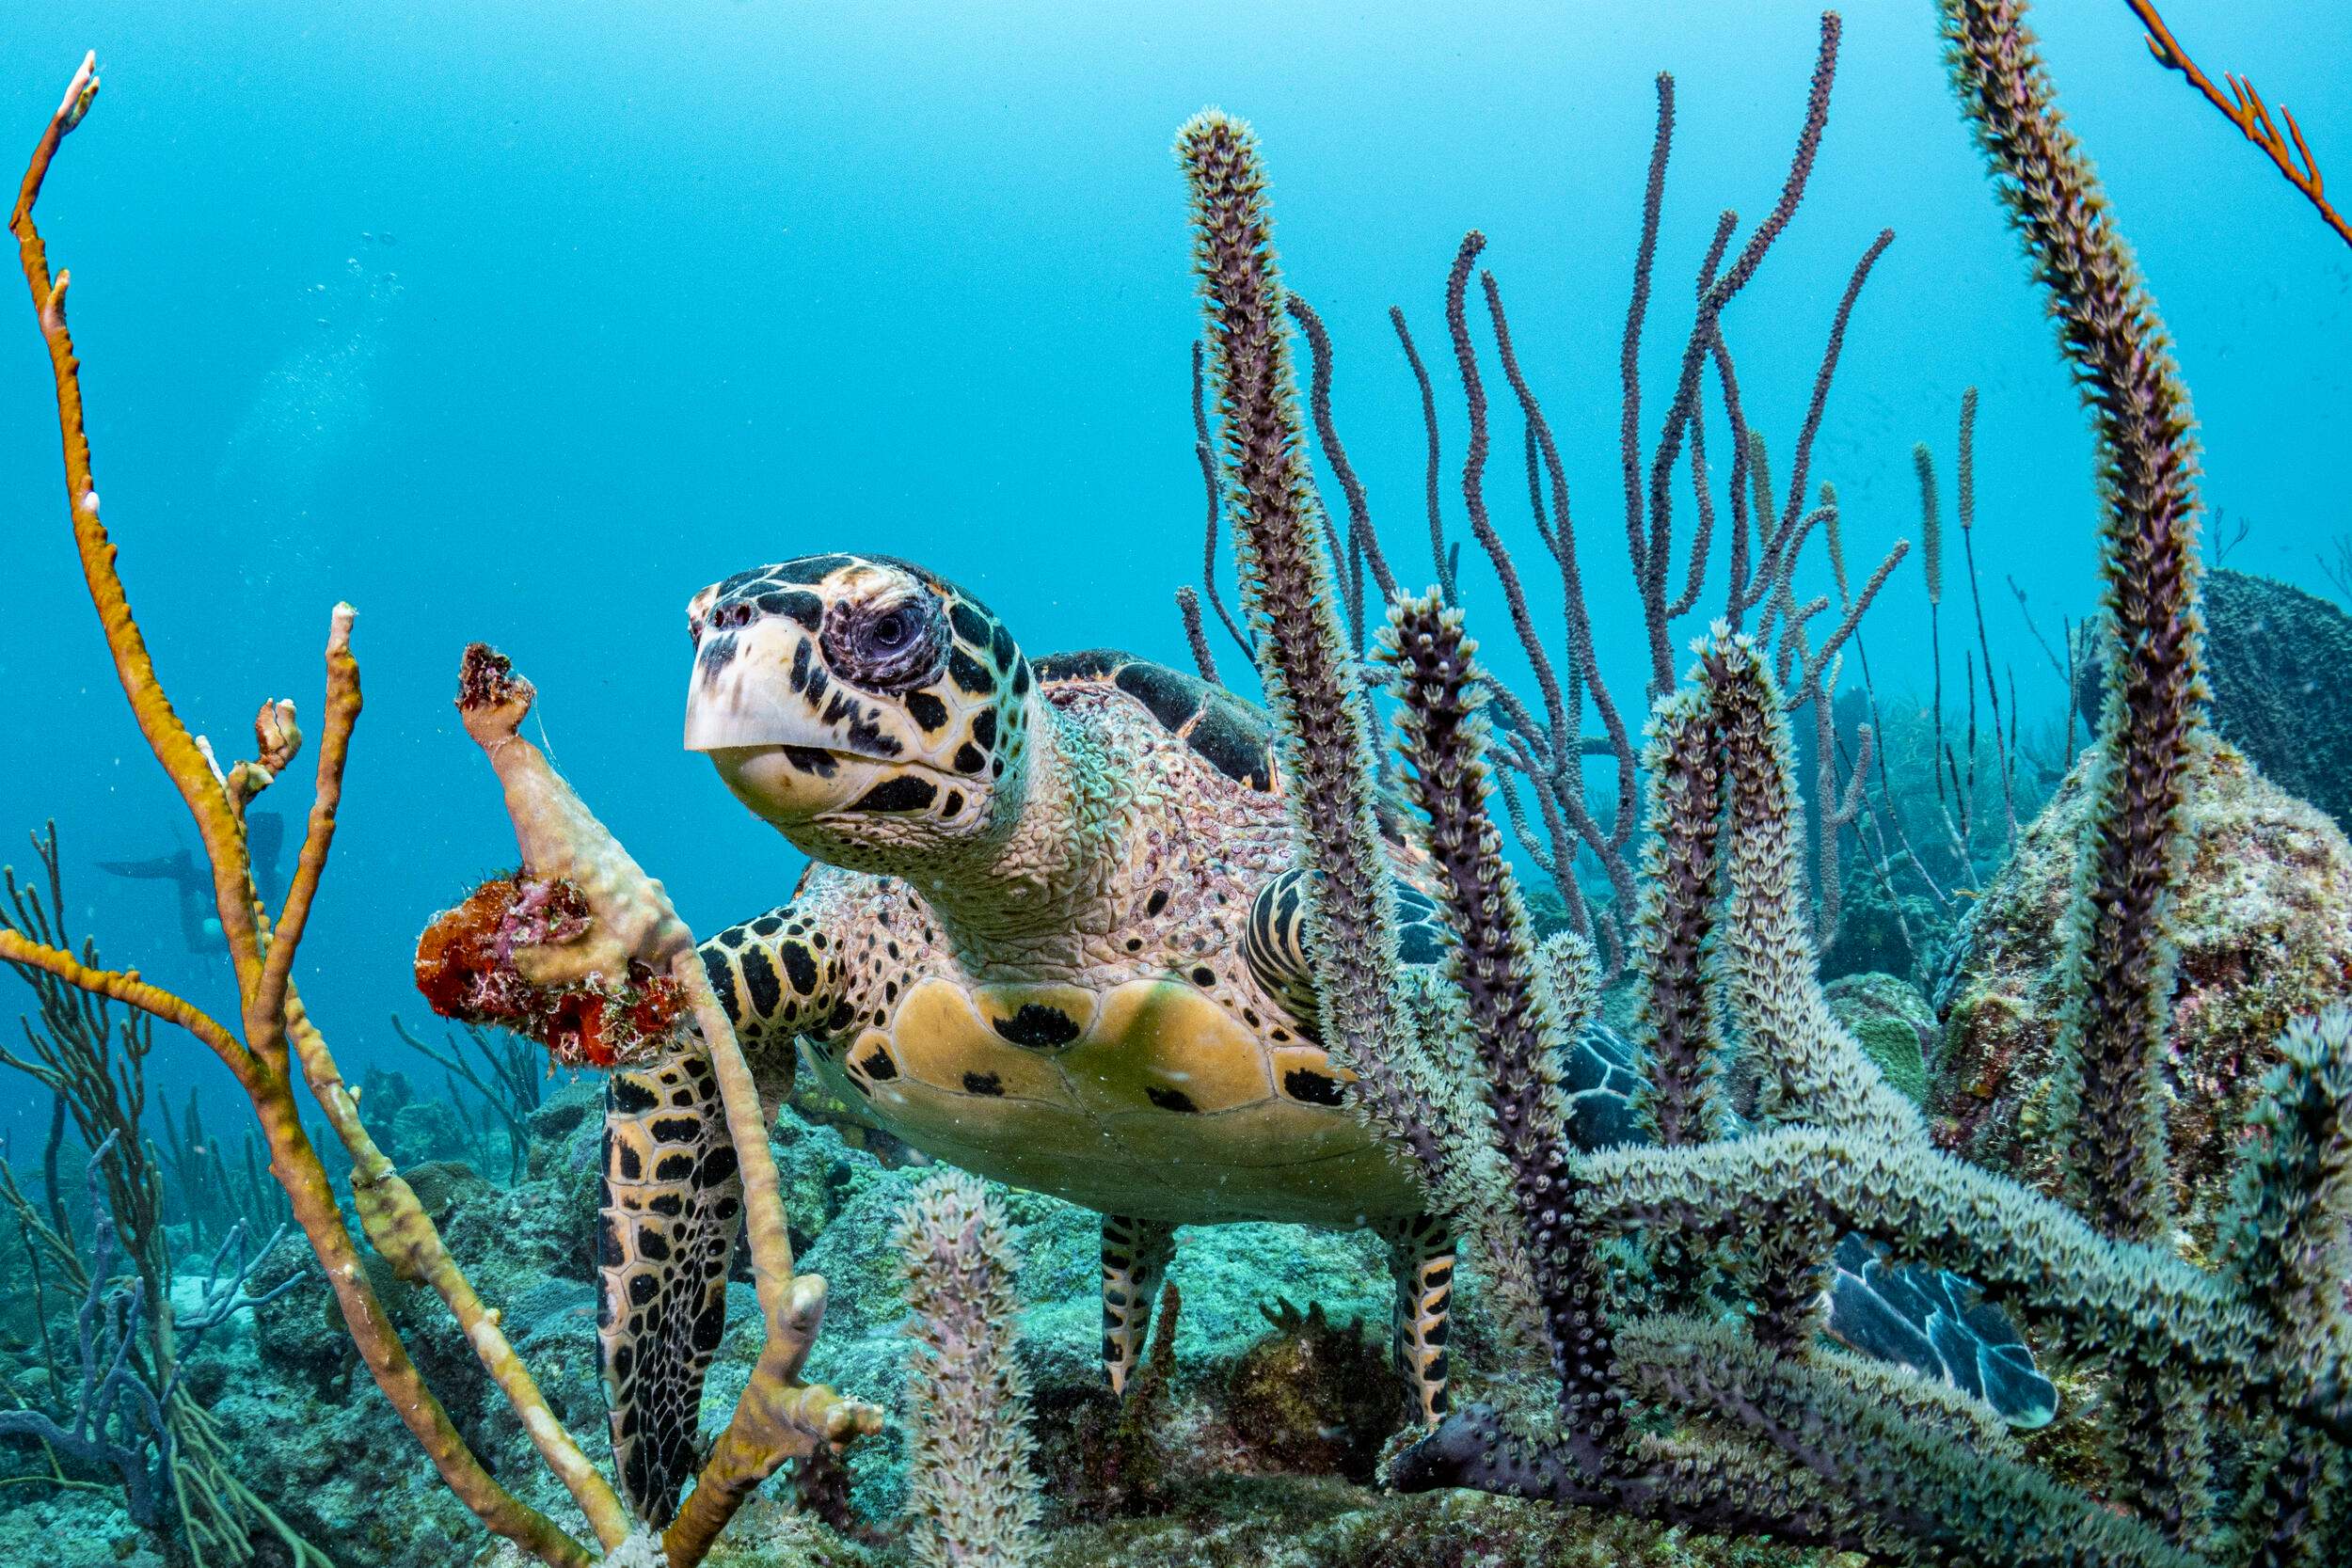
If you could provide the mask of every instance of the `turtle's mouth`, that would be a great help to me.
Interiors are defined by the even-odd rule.
[[[939,797],[942,775],[925,764],[832,747],[778,743],[709,747],[706,751],[731,793],[756,815],[777,826],[787,828],[876,814],[925,810]]]

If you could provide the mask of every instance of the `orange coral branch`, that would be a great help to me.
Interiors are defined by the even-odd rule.
[[[53,369],[74,539],[87,583],[122,686],[143,736],[191,811],[213,867],[217,911],[243,991],[261,971],[261,952],[247,887],[249,869],[239,823],[222,784],[165,695],[114,564],[116,550],[101,520],[74,354],[64,308],[70,274],[50,277],[46,251],[33,222],[33,208],[61,139],[80,123],[100,87],[93,54],[85,58],[32,156],[9,221]]]
[[[543,1392],[502,1332],[501,1313],[486,1306],[447,1249],[433,1220],[360,1121],[358,1106],[318,1029],[310,1021],[297,990],[290,987],[285,994],[285,1029],[307,1082],[353,1161],[351,1179],[354,1197],[368,1241],[402,1277],[428,1284],[443,1301],[544,1461],[565,1487],[606,1548],[617,1546],[629,1533],[629,1517],[618,1497],[548,1406]]]
[[[2152,0],[2125,0],[2148,32],[2147,46],[2161,64],[2179,72],[2238,128],[2247,139],[2262,149],[2290,183],[2302,193],[2339,237],[2352,245],[2352,224],[2324,198],[2324,178],[2292,113],[2280,104],[2277,118],[2286,127],[2283,135],[2265,103],[2248,78],[2224,72],[2230,90],[2225,94],[2199,68],[2174,38]]]
[[[99,85],[92,55],[86,56],[33,154],[9,222],[53,367],[75,546],[120,680],[141,732],[196,818],[214,874],[216,903],[234,965],[248,1038],[243,1043],[191,1005],[126,973],[93,970],[56,949],[0,931],[0,958],[33,965],[72,984],[167,1019],[199,1035],[235,1070],[253,1105],[271,1152],[271,1168],[326,1273],[353,1341],[379,1386],[450,1488],[486,1527],[554,1568],[590,1568],[592,1556],[549,1519],[515,1497],[482,1466],[409,1357],[369,1281],[321,1164],[305,1132],[284,1060],[290,1032],[325,1058],[325,1042],[310,1028],[287,977],[331,836],[349,736],[358,711],[358,670],[349,650],[350,611],[339,606],[330,641],[326,732],[321,751],[319,793],[279,942],[271,946],[255,900],[241,813],[244,800],[258,784],[243,764],[236,794],[169,705],[116,569],[116,549],[101,523],[75,359],[63,309],[69,275],[52,275],[31,214],[56,150],[88,110]],[[292,759],[291,714],[273,706],[262,738],[267,771]]]
[[[350,649],[350,633],[357,612],[349,604],[338,604],[333,611],[326,652],[327,673],[325,722],[319,752],[314,796],[304,842],[281,913],[276,923],[262,974],[247,1008],[247,1034],[262,1039],[279,1063],[285,1059],[282,1033],[269,1038],[285,1012],[290,973],[322,876],[336,827],[350,739],[362,705],[358,664]]]
[[[40,969],[85,991],[108,998],[183,1028],[215,1052],[243,1083],[250,1083],[255,1063],[250,1053],[225,1026],[187,1000],[140,979],[135,973],[99,970],[85,965],[65,951],[32,941],[15,930],[0,928],[0,961]]]

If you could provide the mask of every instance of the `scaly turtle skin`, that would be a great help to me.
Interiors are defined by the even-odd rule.
[[[1413,1176],[1343,1105],[1348,1074],[1320,1044],[1292,844],[1266,717],[1216,687],[1123,654],[1095,650],[1030,661],[977,599],[918,567],[884,558],[824,555],[740,573],[694,597],[686,745],[709,754],[732,792],[813,858],[790,901],[703,944],[704,963],[768,1098],[782,1100],[798,1063],[877,1126],[935,1157],[1104,1212],[1104,1364],[1120,1390],[1140,1354],[1176,1225],[1264,1220],[1376,1229],[1389,1241],[1397,1274],[1396,1344],[1417,1412],[1432,1423],[1445,1410],[1445,1320],[1454,1256]],[[724,1279],[707,1265],[732,1240],[732,1163],[711,1179],[716,1114],[691,1062],[614,1073],[608,1117],[605,1363],[620,1469],[640,1513],[665,1518],[693,1458],[692,1403],[712,1352]],[[1436,911],[1397,844],[1406,961],[1441,957]]]
[[[1389,1243],[1397,1284],[1393,1341],[1415,1412],[1432,1425],[1444,1411],[1453,1245],[1411,1172],[1344,1108],[1351,1079],[1320,1042],[1299,882],[1267,718],[1219,688],[1124,654],[1097,650],[1030,660],[978,601],[922,568],[886,558],[824,554],[740,573],[695,595],[685,745],[708,754],[732,793],[813,859],[791,900],[704,943],[705,967],[771,1106],[790,1090],[797,1061],[827,1093],[907,1144],[990,1178],[1054,1194],[1104,1213],[1104,1360],[1115,1390],[1136,1366],[1177,1226],[1257,1220],[1377,1229]],[[688,1060],[612,1075],[607,1123],[603,1352],[617,1459],[631,1501],[649,1520],[665,1520],[694,1459],[698,1393],[723,1319],[724,1269],[740,1198],[707,1067]],[[1608,1040],[1582,1043],[1565,1063],[1581,1142],[1613,1142],[1629,1124],[1630,1055]],[[1410,851],[1390,823],[1406,964],[1438,962],[1445,938]]]

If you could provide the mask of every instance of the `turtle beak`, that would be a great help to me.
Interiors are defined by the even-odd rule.
[[[731,792],[758,816],[787,830],[859,800],[896,762],[877,753],[885,744],[869,726],[861,736],[850,721],[866,713],[868,705],[830,680],[814,633],[788,615],[757,614],[724,625],[719,616],[702,629],[689,686],[684,730],[684,749],[707,754]]]
[[[717,620],[700,633],[687,697],[684,739],[685,750],[707,752],[748,747],[800,746],[827,747],[837,742],[806,698],[811,672],[823,669],[812,634],[787,616],[757,615],[731,626]]]

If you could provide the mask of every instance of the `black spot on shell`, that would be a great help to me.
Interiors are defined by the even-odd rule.
[[[1050,682],[1100,677],[1127,660],[1127,656],[1115,650],[1097,648],[1044,656],[1035,665],[1038,678]]]
[[[809,957],[809,950],[797,942],[778,942],[775,956],[784,960],[784,973],[803,998],[817,991],[817,960]]]
[[[648,1210],[667,1217],[675,1218],[683,1214],[684,1199],[676,1193],[663,1193],[654,1197],[647,1205]]]
[[[751,923],[750,928],[753,934],[763,938],[774,935],[783,926],[782,916],[771,912]]]
[[[804,640],[796,642],[789,676],[790,689],[795,692],[803,691],[808,677],[810,658],[810,643]]]
[[[618,1267],[625,1259],[625,1253],[619,1238],[617,1225],[612,1215],[600,1216],[597,1240],[597,1253],[599,1265],[605,1267]]]
[[[902,701],[908,711],[921,728],[927,732],[936,732],[947,722],[948,713],[945,704],[934,694],[927,690],[917,690],[907,695]]]
[[[700,1186],[707,1188],[732,1179],[739,1169],[738,1156],[731,1146],[721,1145],[712,1148],[704,1158],[696,1179]]]
[[[855,811],[889,813],[919,810],[930,806],[937,797],[937,787],[930,781],[912,774],[901,774],[883,781],[871,788],[848,809]]]
[[[754,1015],[764,1020],[772,1015],[781,1000],[781,987],[775,971],[765,951],[755,948],[744,952],[739,960]]]
[[[1398,933],[1398,953],[1401,963],[1417,966],[1434,964],[1441,960],[1445,955],[1445,944],[1437,931],[1427,925],[1416,922],[1402,927]]]
[[[874,1081],[893,1080],[898,1074],[896,1064],[887,1052],[880,1046],[876,1047],[855,1064],[858,1069]]]
[[[651,1304],[658,1292],[660,1281],[658,1275],[648,1273],[641,1273],[631,1276],[627,1287],[627,1295],[632,1306],[642,1307]]]
[[[1168,892],[1164,888],[1157,888],[1149,895],[1145,907],[1145,913],[1149,916],[1155,916],[1165,909],[1168,900]]]
[[[961,791],[952,789],[946,793],[942,809],[943,816],[952,818],[960,815],[964,805],[964,797]]]
[[[690,1180],[694,1173],[696,1163],[694,1156],[685,1151],[664,1155],[656,1164],[653,1177],[660,1181],[681,1182]]]
[[[1203,684],[1159,665],[1138,660],[1122,666],[1114,678],[1118,687],[1141,702],[1166,729],[1177,731],[1198,712],[1202,704]]]
[[[1067,1044],[1075,1039],[1080,1032],[1080,1023],[1060,1010],[1041,1003],[1025,1003],[1011,1017],[993,1020],[993,1027],[999,1036],[1014,1044],[1034,1049],[1049,1049]]]
[[[636,1147],[628,1143],[622,1143],[616,1146],[614,1167],[619,1180],[633,1181],[641,1180],[643,1172],[642,1161]]]
[[[657,1094],[630,1077],[617,1076],[612,1081],[611,1097],[614,1110],[626,1115],[636,1115],[654,1108],[660,1101]]]
[[[1001,1097],[1004,1093],[1001,1080],[995,1072],[966,1071],[961,1078],[962,1086],[967,1092],[983,1097]]]
[[[1030,667],[1026,659],[1023,658],[1016,666],[1011,689],[1014,696],[1018,697],[1025,695],[1029,689],[1031,682]]]
[[[1262,716],[1235,702],[1211,696],[1200,718],[1185,736],[1192,750],[1225,776],[1261,791],[1270,788],[1268,752],[1270,733]]]
[[[649,1126],[650,1133],[658,1143],[679,1144],[692,1143],[698,1139],[702,1131],[702,1125],[698,1118],[666,1117],[655,1119]]]
[[[658,1263],[669,1261],[671,1250],[667,1240],[657,1230],[647,1228],[641,1232],[639,1246],[640,1257],[645,1260]]]
[[[995,742],[997,728],[996,717],[993,709],[984,709],[974,717],[971,728],[971,736],[974,743],[984,750],[993,748]]]
[[[1290,1069],[1284,1076],[1283,1086],[1286,1093],[1301,1102],[1336,1106],[1342,1102],[1342,1085],[1336,1080],[1325,1074],[1302,1068]]]
[[[1002,625],[998,624],[993,629],[990,641],[991,656],[999,670],[1009,670],[1015,663],[1017,653],[1010,636]]]
[[[965,774],[971,774],[978,772],[986,760],[982,753],[972,745],[967,742],[959,748],[952,760],[952,765],[956,771]]]
[[[1200,1108],[1181,1090],[1155,1085],[1147,1086],[1147,1097],[1152,1104],[1162,1110],[1184,1114],[1198,1114]]]
[[[1195,966],[1189,975],[1195,985],[1205,989],[1214,986],[1216,979],[1215,972],[1207,966]]]

